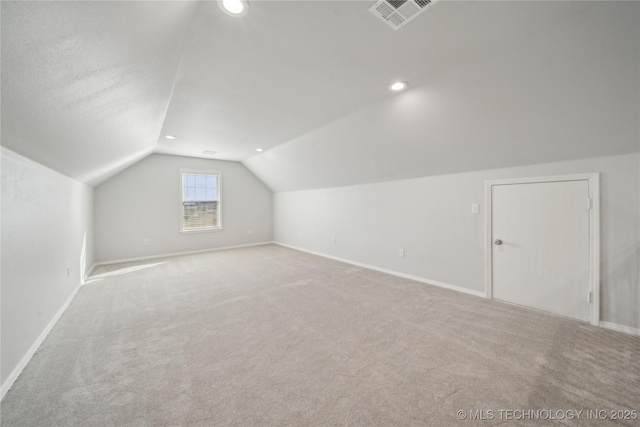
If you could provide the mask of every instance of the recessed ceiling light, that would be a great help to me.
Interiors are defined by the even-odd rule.
[[[262,152],[265,151],[261,148],[256,148],[255,152],[256,151],[258,152]]]
[[[219,153],[217,151],[209,150],[205,150],[204,149],[203,154],[207,155],[211,155]]]
[[[403,81],[398,81],[400,82],[396,82],[389,86],[390,90],[395,91],[400,91],[406,88],[407,87],[407,83]]]
[[[171,140],[176,139],[176,137],[172,135],[166,135],[165,137],[166,139],[170,139]]]
[[[221,9],[226,13],[233,16],[245,16],[248,12],[249,6],[246,0],[219,0],[218,3]]]

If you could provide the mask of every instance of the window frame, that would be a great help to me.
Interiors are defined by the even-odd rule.
[[[222,197],[222,172],[219,171],[196,169],[180,168],[179,181],[180,183],[179,188],[179,232],[182,234],[188,234],[214,232],[218,232],[223,230],[223,219],[222,208],[223,204]],[[216,176],[217,182],[217,198],[218,203],[217,207],[218,213],[218,225],[211,227],[188,229],[184,229],[184,217],[183,212],[184,204],[184,183],[183,185],[184,174],[195,174]]]

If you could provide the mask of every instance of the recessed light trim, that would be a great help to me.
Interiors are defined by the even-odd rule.
[[[218,153],[217,151],[209,150],[203,150],[203,154],[208,155],[213,155]]]
[[[249,9],[249,3],[245,0],[218,0],[218,4],[221,9],[227,14],[235,17],[239,17],[243,16],[247,14]]]
[[[170,139],[171,140],[176,139],[176,136],[172,135],[166,135],[165,137],[166,139]]]
[[[398,81],[390,85],[389,88],[392,91],[396,92],[404,90],[408,86],[407,82],[402,81]]]

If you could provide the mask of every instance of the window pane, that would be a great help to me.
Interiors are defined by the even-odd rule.
[[[205,201],[206,199],[206,188],[196,187],[195,192],[195,199],[198,201]]]
[[[196,187],[206,187],[206,175],[198,174],[199,175],[195,175],[195,183]]]
[[[196,200],[196,196],[195,189],[193,188],[189,188],[189,187],[185,189],[185,190],[183,198],[184,201],[192,201]]]
[[[207,188],[206,190],[207,196],[207,200],[210,201],[215,201],[217,200],[217,196],[215,188],[211,189]]]
[[[207,175],[209,176],[206,176],[206,186],[208,189],[212,189],[216,187],[217,183],[216,181],[217,181],[216,177],[211,175]]]

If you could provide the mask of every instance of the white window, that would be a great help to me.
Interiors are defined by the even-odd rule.
[[[216,172],[185,170],[181,170],[181,232],[192,232],[222,230],[221,192],[221,172]]]

